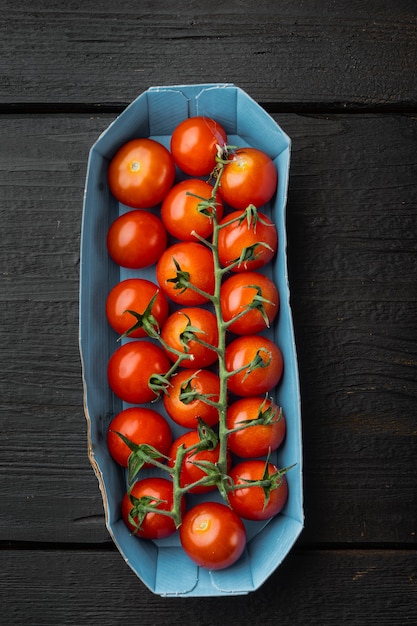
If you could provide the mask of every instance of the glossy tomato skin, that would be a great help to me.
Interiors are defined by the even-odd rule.
[[[146,444],[153,447],[165,456],[168,454],[172,441],[172,435],[170,427],[167,421],[161,414],[154,410],[143,407],[130,407],[118,413],[110,422],[107,434],[107,442],[110,453],[113,459],[119,464],[124,467],[128,468],[128,461],[131,451],[128,445],[119,437],[118,433],[122,434],[134,444]]]
[[[171,187],[175,179],[175,164],[170,152],[161,144],[153,139],[145,138],[139,138],[126,142],[116,153],[109,164],[108,173],[108,179],[110,190],[118,201],[130,207],[145,209],[155,206],[161,202]]]
[[[176,184],[170,190],[162,203],[161,210],[161,219],[168,232],[173,236],[182,241],[195,241],[198,239],[194,233],[203,238],[207,238],[213,233],[213,219],[211,209],[206,209],[210,214],[208,215],[198,210],[201,199],[209,200],[212,196],[213,188],[209,183],[199,179],[187,179]],[[217,220],[220,220],[223,215],[223,203],[218,193],[216,199],[217,204],[216,209]]]
[[[259,521],[268,519],[278,514],[284,506],[288,497],[288,484],[284,473],[281,477],[277,487],[269,491],[269,500],[265,505],[265,492],[261,486],[244,487],[246,481],[257,481],[262,479],[265,469],[265,460],[250,459],[241,462],[231,469],[229,474],[234,484],[238,485],[242,484],[242,489],[232,490],[229,493],[229,501],[232,508],[238,515],[244,519]],[[270,476],[279,470],[274,464],[268,463],[268,471]]]
[[[111,390],[121,399],[132,404],[143,404],[155,400],[157,396],[148,384],[149,378],[154,374],[166,374],[170,367],[170,361],[163,350],[158,346],[147,340],[134,340],[121,345],[112,355],[108,364],[108,379]]]
[[[256,334],[270,326],[278,314],[280,301],[278,289],[272,280],[259,272],[246,272],[242,273],[235,273],[221,285],[220,299],[222,314],[224,321],[229,322],[246,310],[244,315],[228,326],[229,331],[239,335]],[[268,322],[266,322],[260,308],[251,308],[253,304],[259,296],[265,300],[262,304],[263,310]]]
[[[178,167],[187,174],[193,176],[202,176],[210,174],[215,166],[215,160],[218,145],[224,148],[227,143],[227,134],[223,127],[213,119],[202,116],[194,116],[183,121],[175,128],[172,134],[170,145],[171,152]]]
[[[137,320],[131,313],[126,312],[130,310],[140,314],[144,313],[155,294],[157,295],[151,310],[152,315],[156,322],[156,330],[160,329],[166,320],[169,314],[169,305],[165,296],[157,285],[151,281],[140,278],[132,278],[121,281],[113,287],[108,296],[106,302],[106,315],[109,323],[114,330],[120,335],[124,334],[135,324]],[[142,338],[147,336],[146,332],[143,328],[139,328],[128,335],[132,338]]]
[[[122,518],[129,529],[139,537],[145,539],[163,539],[173,534],[176,530],[175,524],[172,518],[164,514],[160,514],[156,511],[147,513],[139,529],[129,520],[129,514],[132,510],[133,505],[128,493],[123,496],[122,505]],[[152,498],[156,501],[161,500],[162,502],[158,505],[158,509],[171,510],[173,505],[173,487],[172,482],[164,478],[155,477],[151,477],[137,481],[133,487],[131,494],[134,498],[139,498],[147,496]],[[185,500],[182,503],[182,511],[185,512]]]
[[[215,502],[203,502],[195,506],[185,514],[180,530],[180,540],[185,553],[199,566],[212,570],[220,570],[229,567],[239,559],[245,549],[246,541],[246,532],[243,522],[237,514],[224,504]]]
[[[208,396],[212,402],[219,402],[220,380],[218,376],[210,370],[204,369],[187,369],[179,370],[170,380],[171,386],[163,397],[163,401],[165,409],[172,420],[184,428],[191,429],[196,429],[198,425],[198,418],[201,418],[208,426],[212,427],[218,423],[219,419],[218,408],[208,404],[202,399],[197,398],[193,399],[181,399],[181,394],[184,390],[189,393],[195,393]]]
[[[245,209],[248,205],[252,204],[259,208],[269,202],[277,189],[278,179],[278,172],[272,159],[264,152],[255,148],[246,147],[238,149],[230,155],[230,160],[223,172],[220,187],[220,193],[227,204],[236,209]]]
[[[265,456],[271,451],[275,451],[283,443],[286,432],[286,420],[281,410],[273,400],[260,397],[244,397],[234,402],[228,407],[226,423],[229,430],[240,428],[244,422],[250,422],[257,419],[265,412],[269,412],[273,419],[265,424],[257,424],[231,432],[228,437],[228,446],[231,452],[242,458],[249,458]]]
[[[204,294],[213,295],[215,286],[213,254],[204,244],[192,242],[179,242],[167,248],[156,265],[156,275],[157,281],[166,296],[174,302],[187,306],[194,306],[206,303],[208,299]],[[180,266],[181,271],[187,274],[189,282],[205,293],[198,293],[190,287],[179,288],[172,282],[178,275],[176,263]]]
[[[120,266],[132,269],[139,269],[153,265],[157,262],[167,245],[167,232],[160,218],[149,211],[141,210],[134,210],[120,215],[110,226],[107,236],[107,247],[110,257]]]
[[[243,367],[242,371],[231,375],[228,381],[228,387],[230,392],[243,397],[262,395],[272,390],[280,381],[283,371],[283,358],[280,349],[269,339],[260,335],[248,335],[239,337],[231,342],[226,349],[225,359],[226,371],[231,372]],[[248,366],[258,354],[261,358],[264,365],[248,373]]]
[[[168,346],[184,354],[188,354],[190,358],[181,361],[181,367],[186,368],[205,368],[213,364],[217,359],[217,353],[214,349],[218,343],[218,330],[216,316],[210,311],[206,309],[195,307],[185,307],[176,311],[169,316],[162,328],[161,337]],[[213,347],[213,349],[205,345],[202,345],[198,340],[191,337],[187,338],[186,335],[188,326],[193,328],[192,335]],[[168,350],[166,352],[169,358],[174,362],[178,361],[178,356]]]
[[[218,251],[220,264],[224,267],[228,267],[234,262],[240,259],[243,248],[250,248],[256,245],[254,252],[256,258],[246,260],[231,268],[232,272],[254,271],[264,266],[273,259],[276,253],[278,245],[278,236],[276,227],[269,217],[259,211],[258,216],[259,218],[256,225],[252,219],[249,226],[246,218],[240,223],[236,221],[229,225],[224,227],[219,231],[218,242]],[[234,211],[222,219],[220,223],[222,225],[242,215],[242,211]]]

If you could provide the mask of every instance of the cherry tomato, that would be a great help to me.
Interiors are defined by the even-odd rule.
[[[175,166],[174,161],[170,153],[163,145],[156,141],[148,138],[139,138],[126,142],[116,153],[109,164],[108,173],[108,179],[110,190],[118,201],[133,208],[150,208],[161,202],[173,184],[175,177]]]
[[[180,541],[185,552],[195,563],[207,569],[216,570],[227,568],[237,561],[244,551],[246,543],[246,532],[242,521],[238,515],[225,504],[214,502],[203,502],[195,506],[185,514],[180,530]]]
[[[169,312],[169,307],[167,299],[158,286],[149,280],[138,278],[132,278],[121,281],[113,287],[108,296],[106,302],[106,315],[109,323],[114,330],[120,335],[131,329],[138,320],[129,311],[133,311],[141,315],[144,314],[153,298],[156,296],[150,310],[150,315],[146,321],[144,320],[145,328],[148,323],[157,331],[161,328],[168,316]],[[147,333],[143,327],[139,327],[128,335],[132,338],[141,338],[147,336]]]
[[[110,388],[120,399],[133,404],[143,404],[156,399],[157,395],[149,386],[149,379],[154,374],[166,374],[170,367],[170,361],[163,350],[158,346],[147,340],[128,341],[119,347],[110,358],[108,365],[108,377]]]
[[[278,242],[278,235],[274,223],[265,215],[259,212],[257,219],[250,219],[250,223],[241,211],[234,211],[222,219],[220,224],[225,224],[232,220],[236,220],[228,226],[224,226],[219,232],[218,241],[218,248],[219,260],[222,266],[226,267],[239,260],[244,252],[244,257],[240,263],[231,268],[232,272],[252,271],[264,266],[273,258],[277,250]],[[238,221],[239,216],[243,216],[242,221]]]
[[[158,513],[157,510],[146,513],[138,529],[138,513],[135,509],[136,500],[143,498],[150,499],[148,504],[155,505],[156,509],[171,510],[173,506],[173,487],[172,482],[164,478],[150,477],[141,480],[135,483],[130,493],[125,494],[122,501],[122,517],[128,528],[138,536],[144,539],[163,539],[173,534],[176,530],[175,524],[173,518],[165,514]],[[183,513],[185,510],[185,500],[181,504]]]
[[[264,456],[278,448],[284,440],[286,431],[286,422],[281,409],[270,399],[259,397],[246,397],[238,400],[230,405],[227,410],[227,426],[228,430],[238,429],[228,435],[228,445],[231,452],[243,458],[247,458]],[[252,421],[262,419],[264,423],[250,425]]]
[[[213,255],[209,248],[203,244],[191,242],[179,242],[166,249],[159,260],[156,267],[156,278],[166,296],[176,303],[189,306],[204,304],[208,299],[205,294],[213,295],[215,284]],[[187,286],[187,282],[198,289],[204,293],[196,292],[191,286]]]
[[[264,152],[255,148],[246,147],[238,149],[230,155],[230,159],[222,174],[220,186],[220,192],[225,202],[235,209],[245,209],[250,203],[259,208],[271,200],[276,190],[278,181],[278,172],[272,159]]]
[[[229,475],[235,485],[243,485],[239,489],[229,491],[229,502],[234,511],[241,517],[245,519],[260,521],[271,518],[280,512],[286,503],[288,495],[288,484],[285,474],[279,474],[278,468],[272,463],[266,464],[264,460],[249,459],[241,462],[232,468]],[[247,485],[247,481],[259,481],[263,479],[265,475],[266,465],[267,467],[267,475],[276,477],[272,481],[272,487],[265,487],[266,492],[262,486],[243,486]]]
[[[207,476],[207,472],[196,464],[200,462],[208,462],[214,464],[218,462],[220,449],[218,444],[213,449],[199,450],[198,451],[192,450],[185,454],[180,474],[180,486],[185,487],[194,483]],[[171,459],[167,462],[169,467],[174,467],[177,451],[180,446],[187,448],[194,446],[200,442],[199,433],[195,430],[191,430],[178,437],[173,443],[168,455]],[[188,493],[199,494],[216,490],[216,484],[210,485],[199,485],[190,489]],[[228,459],[228,469],[230,469],[231,461],[230,456]]]
[[[180,352],[182,354],[189,354],[190,358],[181,361],[181,366],[185,368],[203,368],[207,367],[215,362],[217,358],[217,352],[209,346],[217,347],[218,343],[218,329],[216,316],[210,311],[206,309],[195,307],[185,307],[176,311],[169,316],[162,328],[161,337],[168,347]],[[174,363],[178,360],[178,356],[169,350],[167,350],[167,354]]]
[[[212,371],[205,369],[185,369],[177,372],[170,380],[171,385],[168,390],[168,393],[164,394],[163,401],[166,411],[173,421],[185,428],[194,429],[198,427],[198,418],[201,418],[207,425],[211,427],[218,423],[219,419],[218,409],[205,401],[201,396],[205,396],[210,402],[219,402],[220,381],[219,377]]]
[[[147,444],[159,451],[162,455],[167,456],[172,442],[172,435],[170,427],[167,421],[161,414],[154,410],[143,407],[132,407],[119,412],[111,421],[108,429],[107,440],[109,451],[113,459],[119,464],[124,467],[128,468],[128,461],[131,451],[128,445],[119,437],[118,433],[122,434],[134,444]]]
[[[224,148],[227,143],[227,134],[223,127],[213,119],[201,116],[197,116],[186,119],[177,126],[172,134],[170,146],[172,155],[178,167],[191,176],[203,176],[211,173],[215,166],[215,158],[218,150],[217,146]]]
[[[120,215],[111,225],[107,235],[107,246],[109,254],[115,263],[123,267],[134,269],[138,269],[150,266],[156,263],[167,246],[167,233],[161,219],[149,211],[135,210]]]
[[[201,238],[207,238],[213,233],[213,209],[206,206],[202,211],[202,201],[211,199],[213,188],[209,183],[199,179],[187,179],[177,184],[169,191],[162,204],[161,209],[161,218],[166,228],[171,235],[182,241],[195,241],[199,238],[194,234],[195,232]],[[217,204],[216,209],[216,214],[219,221],[223,217],[223,204],[218,193],[216,199]]]
[[[227,371],[232,372],[241,368],[242,370],[230,376],[228,383],[229,390],[236,395],[246,397],[250,396],[263,395],[275,387],[281,378],[283,370],[283,358],[280,349],[268,338],[258,335],[249,335],[239,337],[231,342],[226,348],[225,363]],[[250,366],[258,358],[260,366],[250,371]]]
[[[240,316],[227,327],[229,331],[239,335],[256,334],[269,327],[278,314],[279,308],[279,295],[278,290],[274,282],[266,276],[258,272],[235,273],[222,284],[220,294],[220,300],[223,319],[226,323]]]

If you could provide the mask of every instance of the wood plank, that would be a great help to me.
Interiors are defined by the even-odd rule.
[[[116,4],[110,0],[81,7],[79,2],[38,0],[35,7],[30,0],[4,0],[0,34],[0,102],[4,105],[19,103],[57,103],[66,106],[76,103],[104,105],[118,103],[124,106],[151,85],[217,82],[232,82],[246,90],[258,101],[298,107],[310,104],[316,106],[412,108],[416,106],[415,69],[417,38],[417,12],[414,0],[371,1],[366,3],[357,0],[337,4],[328,0],[295,3],[289,0],[276,3],[266,0],[219,3],[207,0],[185,3],[180,0]]]
[[[153,626],[157,624],[181,624],[193,626],[216,626],[226,623],[247,625],[257,623],[273,626],[277,624],[318,624],[325,626],[361,624],[361,626],[401,626],[415,623],[417,594],[416,589],[417,570],[415,552],[399,551],[294,551],[259,590],[246,596],[219,598],[161,598],[152,594],[133,573],[115,551],[58,551],[28,550],[14,551],[2,550],[1,584],[2,616],[5,624],[35,626],[65,626],[71,624],[83,625],[120,626],[138,618],[142,626]]]
[[[417,118],[402,116],[302,116],[282,114],[276,117],[294,140],[288,207],[288,237],[289,267],[302,390],[304,431],[306,526],[301,542],[310,545],[319,543],[380,542],[415,545],[417,492],[416,381],[416,230],[417,184],[416,169]],[[1,116],[0,181],[3,192],[0,202],[2,229],[0,292],[2,359],[0,382],[0,499],[0,539],[7,541],[108,542],[98,485],[87,459],[78,342],[78,273],[81,212],[88,148],[115,116],[59,115]]]

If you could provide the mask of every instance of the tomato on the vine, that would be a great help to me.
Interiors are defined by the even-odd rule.
[[[123,267],[134,269],[140,269],[155,264],[167,246],[167,232],[160,218],[151,212],[143,210],[132,210],[119,216],[110,226],[107,236],[107,246],[109,254],[115,263]]]
[[[170,427],[166,419],[159,413],[155,410],[143,407],[131,407],[123,410],[116,415],[111,421],[108,428],[107,437],[107,442],[110,454],[117,463],[124,467],[128,467],[128,460],[131,453],[131,449],[122,439],[118,433],[122,434],[131,442],[136,445],[145,444],[151,446],[161,453],[162,457],[168,454],[172,441],[172,435]]]
[[[234,484],[242,487],[228,491],[229,502],[234,511],[244,519],[260,521],[268,519],[278,514],[284,506],[288,497],[288,485],[285,473],[281,473],[279,469],[272,463],[267,463],[263,460],[250,459],[241,462],[232,468],[229,474]],[[256,485],[250,486],[250,482],[265,480],[265,487]]]
[[[271,261],[277,251],[278,241],[278,236],[276,227],[269,217],[259,211],[256,217],[252,216],[248,219],[244,211],[234,211],[221,220],[220,225],[223,226],[219,232],[218,241],[218,252],[220,264],[224,267],[232,266],[231,271],[235,272],[252,271],[264,266]]]
[[[147,340],[128,341],[119,347],[110,358],[108,365],[108,379],[111,390],[121,399],[131,404],[143,404],[154,400],[159,396],[149,385],[149,380],[154,374],[163,375],[169,371],[171,363],[164,351],[158,346]]]
[[[202,116],[194,116],[179,123],[172,133],[170,145],[172,155],[178,167],[187,174],[193,176],[203,176],[211,173],[215,166],[215,159],[219,145],[223,150],[227,143],[227,134],[223,127],[217,122],[210,118]]]
[[[230,322],[236,318],[239,318],[228,325],[228,330],[239,335],[256,334],[269,327],[278,314],[279,308],[279,293],[276,285],[271,279],[259,272],[242,272],[231,275],[221,286],[220,297],[221,311],[225,322]]]
[[[217,374],[208,369],[186,369],[179,371],[171,377],[169,387],[163,398],[164,407],[172,420],[184,428],[195,429],[198,425],[198,418],[211,427],[218,423],[219,415],[217,407],[210,404],[219,402],[220,380]]]
[[[167,248],[161,256],[156,266],[156,276],[158,282],[165,294],[174,302],[187,306],[193,306],[202,304],[208,301],[207,295],[213,295],[215,286],[214,263],[211,250],[203,244],[194,242],[179,242]]]
[[[117,283],[112,289],[109,294],[106,301],[106,315],[109,323],[114,330],[120,335],[122,335],[132,328],[137,322],[137,318],[128,311],[133,311],[142,316],[147,311],[152,300],[153,302],[146,320],[144,318],[144,324],[133,331],[128,335],[132,338],[141,338],[148,335],[145,329],[148,325],[157,332],[162,326],[168,317],[169,311],[168,301],[163,293],[157,285],[151,281],[141,278],[130,278]]]
[[[122,502],[122,517],[128,528],[139,537],[146,539],[163,539],[173,534],[176,530],[174,519],[169,515],[162,513],[158,513],[158,509],[169,511],[172,509],[174,503],[173,486],[172,482],[168,479],[156,477],[150,477],[137,481],[134,485],[130,493],[128,491],[124,496]],[[156,508],[146,513],[146,506],[154,506]],[[181,504],[182,514],[185,510],[184,498]]]
[[[245,397],[237,400],[228,407],[226,422],[228,430],[233,431],[228,436],[228,448],[235,454],[243,458],[259,457],[267,455],[271,451],[276,450],[283,442],[286,432],[286,421],[282,411],[272,399],[260,397]]]
[[[185,307],[174,312],[168,317],[161,330],[161,337],[167,346],[183,354],[187,354],[190,357],[181,361],[181,366],[187,368],[204,368],[213,364],[217,359],[218,329],[216,315],[207,309],[195,307]],[[179,359],[178,355],[167,349],[166,353],[174,363]]]
[[[225,504],[214,502],[204,502],[196,505],[185,514],[180,530],[180,541],[185,552],[195,563],[207,569],[216,570],[227,568],[237,561],[244,551],[246,543],[246,533],[244,525],[239,516]]]
[[[108,170],[108,179],[110,190],[118,201],[130,207],[143,209],[153,207],[161,202],[171,187],[175,179],[175,165],[171,153],[160,143],[150,138],[137,138],[129,141],[120,147],[110,162]]]
[[[213,209],[207,202],[212,196],[213,188],[209,183],[199,179],[187,179],[176,184],[167,194],[161,205],[161,218],[166,228],[171,235],[182,241],[195,241],[199,238],[207,238],[213,233]],[[216,199],[216,208],[215,213],[219,221],[223,215],[223,203],[218,193]]]
[[[278,174],[276,166],[270,157],[264,152],[258,149],[250,147],[243,147],[230,154],[229,161],[223,170],[220,187],[220,192],[224,200],[232,207],[238,209],[245,209],[250,203],[259,208],[271,200],[276,190],[278,182]]]
[[[239,337],[231,342],[226,348],[225,363],[227,372],[239,371],[231,375],[228,380],[228,388],[234,394],[245,397],[250,396],[263,395],[275,387],[281,378],[283,371],[283,359],[281,351],[276,344],[266,337],[259,335],[249,335]]]

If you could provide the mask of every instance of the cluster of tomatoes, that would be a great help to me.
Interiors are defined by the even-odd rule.
[[[179,530],[180,541],[186,553],[199,565],[212,569],[227,568],[240,557],[247,541],[243,519],[266,520],[280,512],[289,494],[284,470],[275,467],[268,455],[282,444],[286,429],[285,416],[268,394],[280,381],[284,367],[281,351],[265,332],[279,313],[279,293],[272,279],[264,271],[276,253],[279,235],[265,208],[277,190],[278,178],[274,162],[262,151],[251,147],[229,148],[225,130],[212,118],[192,117],[179,124],[172,134],[169,150],[158,142],[147,138],[135,139],[122,146],[109,164],[108,179],[111,194],[128,208],[111,224],[107,238],[108,251],[115,264],[136,270],[155,265],[155,281],[140,276],[120,281],[109,293],[106,304],[107,320],[123,340],[108,362],[108,381],[113,392],[129,406],[113,418],[108,428],[108,446],[113,459],[128,470],[129,487],[122,501],[122,516],[130,530],[142,538],[161,539]],[[184,432],[173,442],[170,420]],[[202,499],[189,506],[188,494],[204,494]],[[141,469],[155,467],[155,475],[140,476]],[[221,494],[220,501],[207,495],[214,491]],[[161,403],[168,418],[157,407]],[[183,179],[175,182],[178,171]]]

